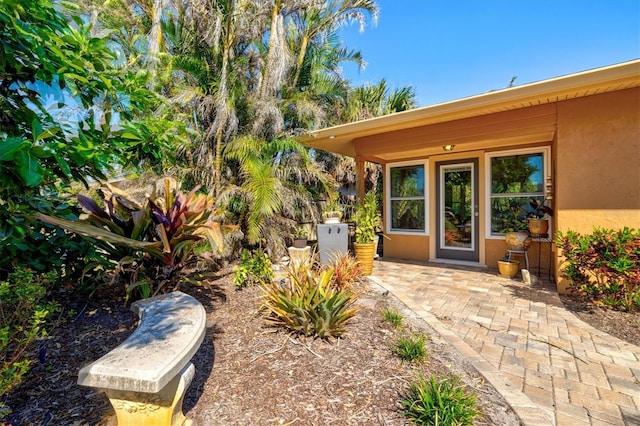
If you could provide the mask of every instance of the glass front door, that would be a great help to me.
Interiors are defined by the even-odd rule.
[[[450,162],[443,162],[437,163],[437,233],[436,254],[438,258],[471,261],[478,261],[478,212],[477,189],[477,159]]]

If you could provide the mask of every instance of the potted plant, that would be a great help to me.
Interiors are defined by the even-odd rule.
[[[509,278],[513,278],[517,276],[519,269],[519,261],[509,259],[508,254],[505,254],[505,258],[498,260],[498,269],[501,276]]]
[[[528,228],[530,233],[541,236],[545,236],[548,234],[549,224],[548,218],[552,212],[551,208],[545,206],[542,200],[531,198],[529,204],[533,210],[529,212],[527,216],[528,220]]]
[[[530,244],[528,226],[525,215],[522,212],[520,208],[513,207],[500,218],[501,226],[500,232],[505,234],[505,242],[510,250],[527,250]]]
[[[376,194],[372,191],[367,193],[362,201],[357,205],[354,216],[355,226],[355,239],[354,246],[355,256],[361,267],[363,275],[371,275],[373,267],[373,262],[375,255],[377,238],[376,229],[380,223],[381,217],[378,208]]]
[[[303,226],[295,226],[292,233],[293,243],[293,247],[298,248],[303,248],[307,246],[308,233],[307,229]]]
[[[330,198],[330,199],[325,206],[322,213],[323,223],[328,224],[336,223],[340,223],[340,220],[342,216],[342,207],[338,201],[334,198]]]

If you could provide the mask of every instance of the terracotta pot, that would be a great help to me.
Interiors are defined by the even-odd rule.
[[[358,243],[354,242],[353,246],[354,246],[355,257],[359,264],[363,275],[370,275],[372,274],[375,251],[376,251],[376,242],[368,243]]]
[[[515,232],[509,232],[505,234],[505,242],[510,250],[527,250],[531,243],[529,239],[529,233],[525,231],[517,231]]]
[[[542,235],[547,235],[548,233],[549,223],[547,219],[541,219],[529,218],[529,230],[531,234]]]
[[[511,260],[498,260],[498,269],[501,276],[509,278],[513,278],[516,277],[519,271],[519,261]]]
[[[307,239],[294,239],[293,242],[293,247],[296,248],[302,248],[306,247],[307,243]]]

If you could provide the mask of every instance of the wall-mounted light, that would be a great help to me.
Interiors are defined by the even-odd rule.
[[[335,135],[329,135],[329,139],[334,139],[335,137]]]
[[[455,145],[446,145],[442,147],[444,151],[452,151],[454,149]]]

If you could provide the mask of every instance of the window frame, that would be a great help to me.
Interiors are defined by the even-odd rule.
[[[491,230],[491,214],[492,186],[491,163],[493,158],[505,157],[507,156],[533,154],[542,154],[542,162],[543,168],[542,172],[543,180],[543,190],[541,195],[546,198],[547,194],[547,188],[545,183],[548,177],[551,176],[550,159],[551,149],[550,145],[530,148],[514,149],[491,152],[485,154],[485,239],[504,240],[505,234],[494,234]],[[525,193],[512,193],[513,198]],[[526,193],[528,195],[532,193]]]
[[[427,158],[423,160],[417,160],[388,163],[385,166],[385,233],[391,235],[413,235],[428,236],[429,224],[429,163]],[[391,169],[408,166],[421,166],[424,170],[424,192],[422,196],[404,197],[391,197]],[[423,200],[424,204],[424,229],[418,229],[414,230],[394,228],[391,227],[392,221],[392,202],[397,200]]]

